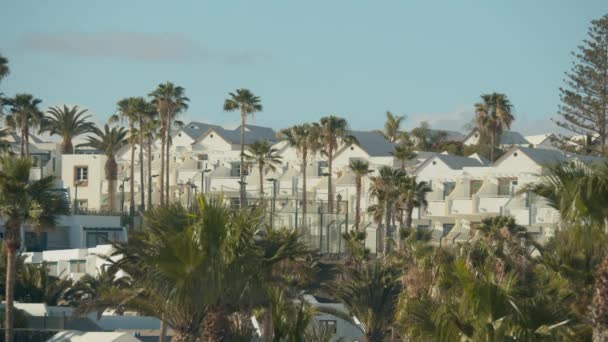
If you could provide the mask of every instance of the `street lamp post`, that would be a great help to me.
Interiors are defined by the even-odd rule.
[[[324,176],[328,177],[328,185],[327,194],[328,210],[329,208],[329,203],[333,202],[332,201],[331,197],[330,199],[331,193],[331,174],[326,172],[321,175]],[[332,214],[334,213],[328,212],[328,214]]]
[[[273,192],[272,201],[271,218],[270,223],[271,229],[275,227],[273,225],[276,206],[276,200],[277,192],[276,185],[278,181],[276,178],[268,178],[267,181],[271,181],[273,185],[272,186]]]
[[[201,184],[200,189],[201,194],[205,193],[204,192],[204,177],[205,173],[212,171],[211,169],[205,169],[201,171]]]

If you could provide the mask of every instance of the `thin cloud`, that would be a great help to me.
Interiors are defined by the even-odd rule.
[[[23,34],[18,41],[18,46],[26,50],[45,53],[51,53],[71,56],[95,58],[117,58],[135,61],[156,62],[166,63],[170,62],[193,63],[215,62],[233,65],[240,64],[252,64],[268,59],[268,54],[250,51],[236,51],[212,50],[191,39],[186,35],[180,33],[160,32],[153,33],[145,32],[113,31],[105,32],[59,32],[55,33],[37,32]]]
[[[417,126],[423,121],[425,121],[434,129],[440,129],[464,132],[467,131],[466,127],[471,121],[474,115],[472,109],[463,107],[447,113],[417,113],[408,116],[407,123]]]

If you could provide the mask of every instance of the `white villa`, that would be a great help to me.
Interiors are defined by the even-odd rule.
[[[418,150],[415,157],[405,163],[407,172],[430,184],[433,191],[427,195],[428,206],[415,209],[413,219],[416,227],[432,229],[435,243],[450,244],[471,239],[470,228],[486,217],[503,214],[512,216],[541,239],[551,236],[559,223],[559,216],[542,198],[520,191],[524,185],[536,181],[546,166],[569,160],[576,160],[588,164],[602,162],[602,158],[566,154],[553,145],[554,135],[548,134],[525,137],[514,131],[505,131],[499,145],[507,152],[493,164],[476,153],[467,157]],[[274,225],[297,229],[308,226],[308,238],[324,252],[342,252],[340,233],[353,227],[355,220],[355,177],[347,167],[353,159],[366,160],[374,172],[384,166],[399,168],[402,162],[393,156],[394,144],[387,141],[379,134],[371,131],[351,131],[358,140],[358,144],[341,144],[334,154],[332,174],[334,213],[327,213],[328,190],[327,157],[320,153],[309,157],[304,167],[299,155],[287,142],[277,139],[274,129],[252,125],[245,125],[245,145],[264,139],[273,143],[284,162],[274,171],[266,170],[261,185],[257,166],[251,165],[244,170],[247,200],[260,199],[260,185],[266,199],[276,198],[272,219]],[[58,144],[31,138],[30,149],[36,161],[31,177],[55,174],[57,187],[65,192],[73,208],[78,208],[77,215],[60,218],[58,228],[44,232],[39,237],[27,226],[23,235],[27,251],[38,251],[94,248],[108,240],[126,241],[127,237],[129,198],[130,146],[118,154],[119,175],[115,191],[117,208],[110,212],[108,184],[104,170],[106,157],[98,152],[88,150],[61,156]],[[235,207],[239,205],[240,155],[240,127],[227,129],[211,124],[191,122],[172,133],[169,182],[171,200],[189,205],[197,193],[221,194]],[[375,203],[370,194],[370,178],[364,176],[361,203],[362,223],[368,232],[367,246],[375,251],[378,228],[365,209]],[[152,204],[159,204],[160,168],[160,141],[155,141],[152,153]],[[445,139],[460,141],[466,146],[478,143],[479,133],[475,130],[466,136],[452,131]],[[135,207],[138,211],[141,191],[139,161],[137,152],[134,174]],[[57,261],[43,253],[34,255],[31,260]],[[20,141],[18,136],[13,135],[10,147],[17,152]],[[303,215],[302,197],[305,190],[307,195],[307,214]],[[303,188],[302,170],[306,167],[307,187]],[[147,163],[144,167],[144,180],[149,180]]]

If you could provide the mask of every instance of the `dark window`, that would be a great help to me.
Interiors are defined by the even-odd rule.
[[[86,240],[86,244],[87,248],[90,248],[95,247],[102,244],[107,244],[108,238],[109,238],[108,233],[109,232],[87,232]]]
[[[518,179],[516,178],[499,178],[498,181],[498,196],[510,196],[513,194],[514,190],[518,183]]]
[[[332,334],[336,334],[337,332],[337,321],[335,320],[321,320],[319,321],[321,329],[326,332]]]
[[[470,195],[471,197],[478,192],[481,187],[483,183],[483,181],[479,180],[471,180],[470,185]]]
[[[240,177],[240,163],[236,162],[235,163],[231,163],[231,177]],[[243,176],[245,176],[249,175],[249,171],[248,168],[245,168],[243,174]]]
[[[75,181],[84,181],[88,180],[88,167],[84,166],[86,167],[77,166],[76,168],[75,166]]]
[[[70,267],[70,272],[73,273],[86,273],[86,260],[71,260],[69,261]]]
[[[455,225],[456,224],[443,224],[443,236],[445,236],[452,230]]]
[[[449,195],[454,189],[456,185],[456,183],[454,182],[444,182],[444,186],[443,199]]]
[[[34,232],[25,232],[25,245],[26,251],[31,252],[40,252],[46,250],[47,244],[47,232],[41,232],[38,234]]]

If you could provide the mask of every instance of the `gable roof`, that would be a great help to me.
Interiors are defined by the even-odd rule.
[[[590,164],[598,164],[607,162],[606,158],[598,156],[588,155],[575,154],[571,154],[567,156],[569,161],[570,160],[577,160],[583,162],[581,163]]]
[[[501,164],[504,160],[511,156],[514,152],[519,151],[524,154],[532,160],[539,165],[546,165],[557,164],[561,163],[566,160],[565,155],[560,151],[552,149],[531,148],[529,147],[516,146],[511,149],[500,158],[494,162],[494,166]]]
[[[433,160],[438,159],[445,163],[448,167],[454,170],[460,170],[466,167],[486,166],[480,162],[480,161],[474,158],[471,158],[454,155],[444,154],[437,154],[423,162],[421,165],[416,168],[415,173],[422,169],[432,162]]]
[[[181,131],[188,135],[188,136],[194,140],[195,140],[205,133],[211,128],[221,128],[220,126],[216,125],[198,122],[191,122],[181,128]]]
[[[500,145],[529,145],[530,143],[523,135],[518,132],[512,131],[503,131],[501,135],[500,141]],[[478,132],[477,127],[468,134],[463,138],[463,142],[464,141],[468,140],[472,135]]]
[[[526,136],[525,139],[530,143],[536,145],[543,143],[546,140],[550,138],[555,135],[552,133],[547,133],[545,134],[534,135]]]
[[[472,158],[477,160],[481,162],[484,165],[489,165],[491,164],[489,160],[482,156],[478,153],[474,153],[470,155],[469,154],[468,158]]]
[[[388,141],[380,134],[376,132],[370,131],[351,131],[351,133],[358,141],[358,145],[364,150],[371,156],[391,156],[394,151],[395,144]]]
[[[277,141],[276,132],[272,128],[250,125],[245,125],[244,145],[249,145],[257,141],[267,140],[273,143]],[[225,129],[219,126],[210,127],[210,128],[195,140],[196,143],[201,140],[214,131],[229,143],[236,144],[240,144],[241,138],[240,126],[233,130]]]

